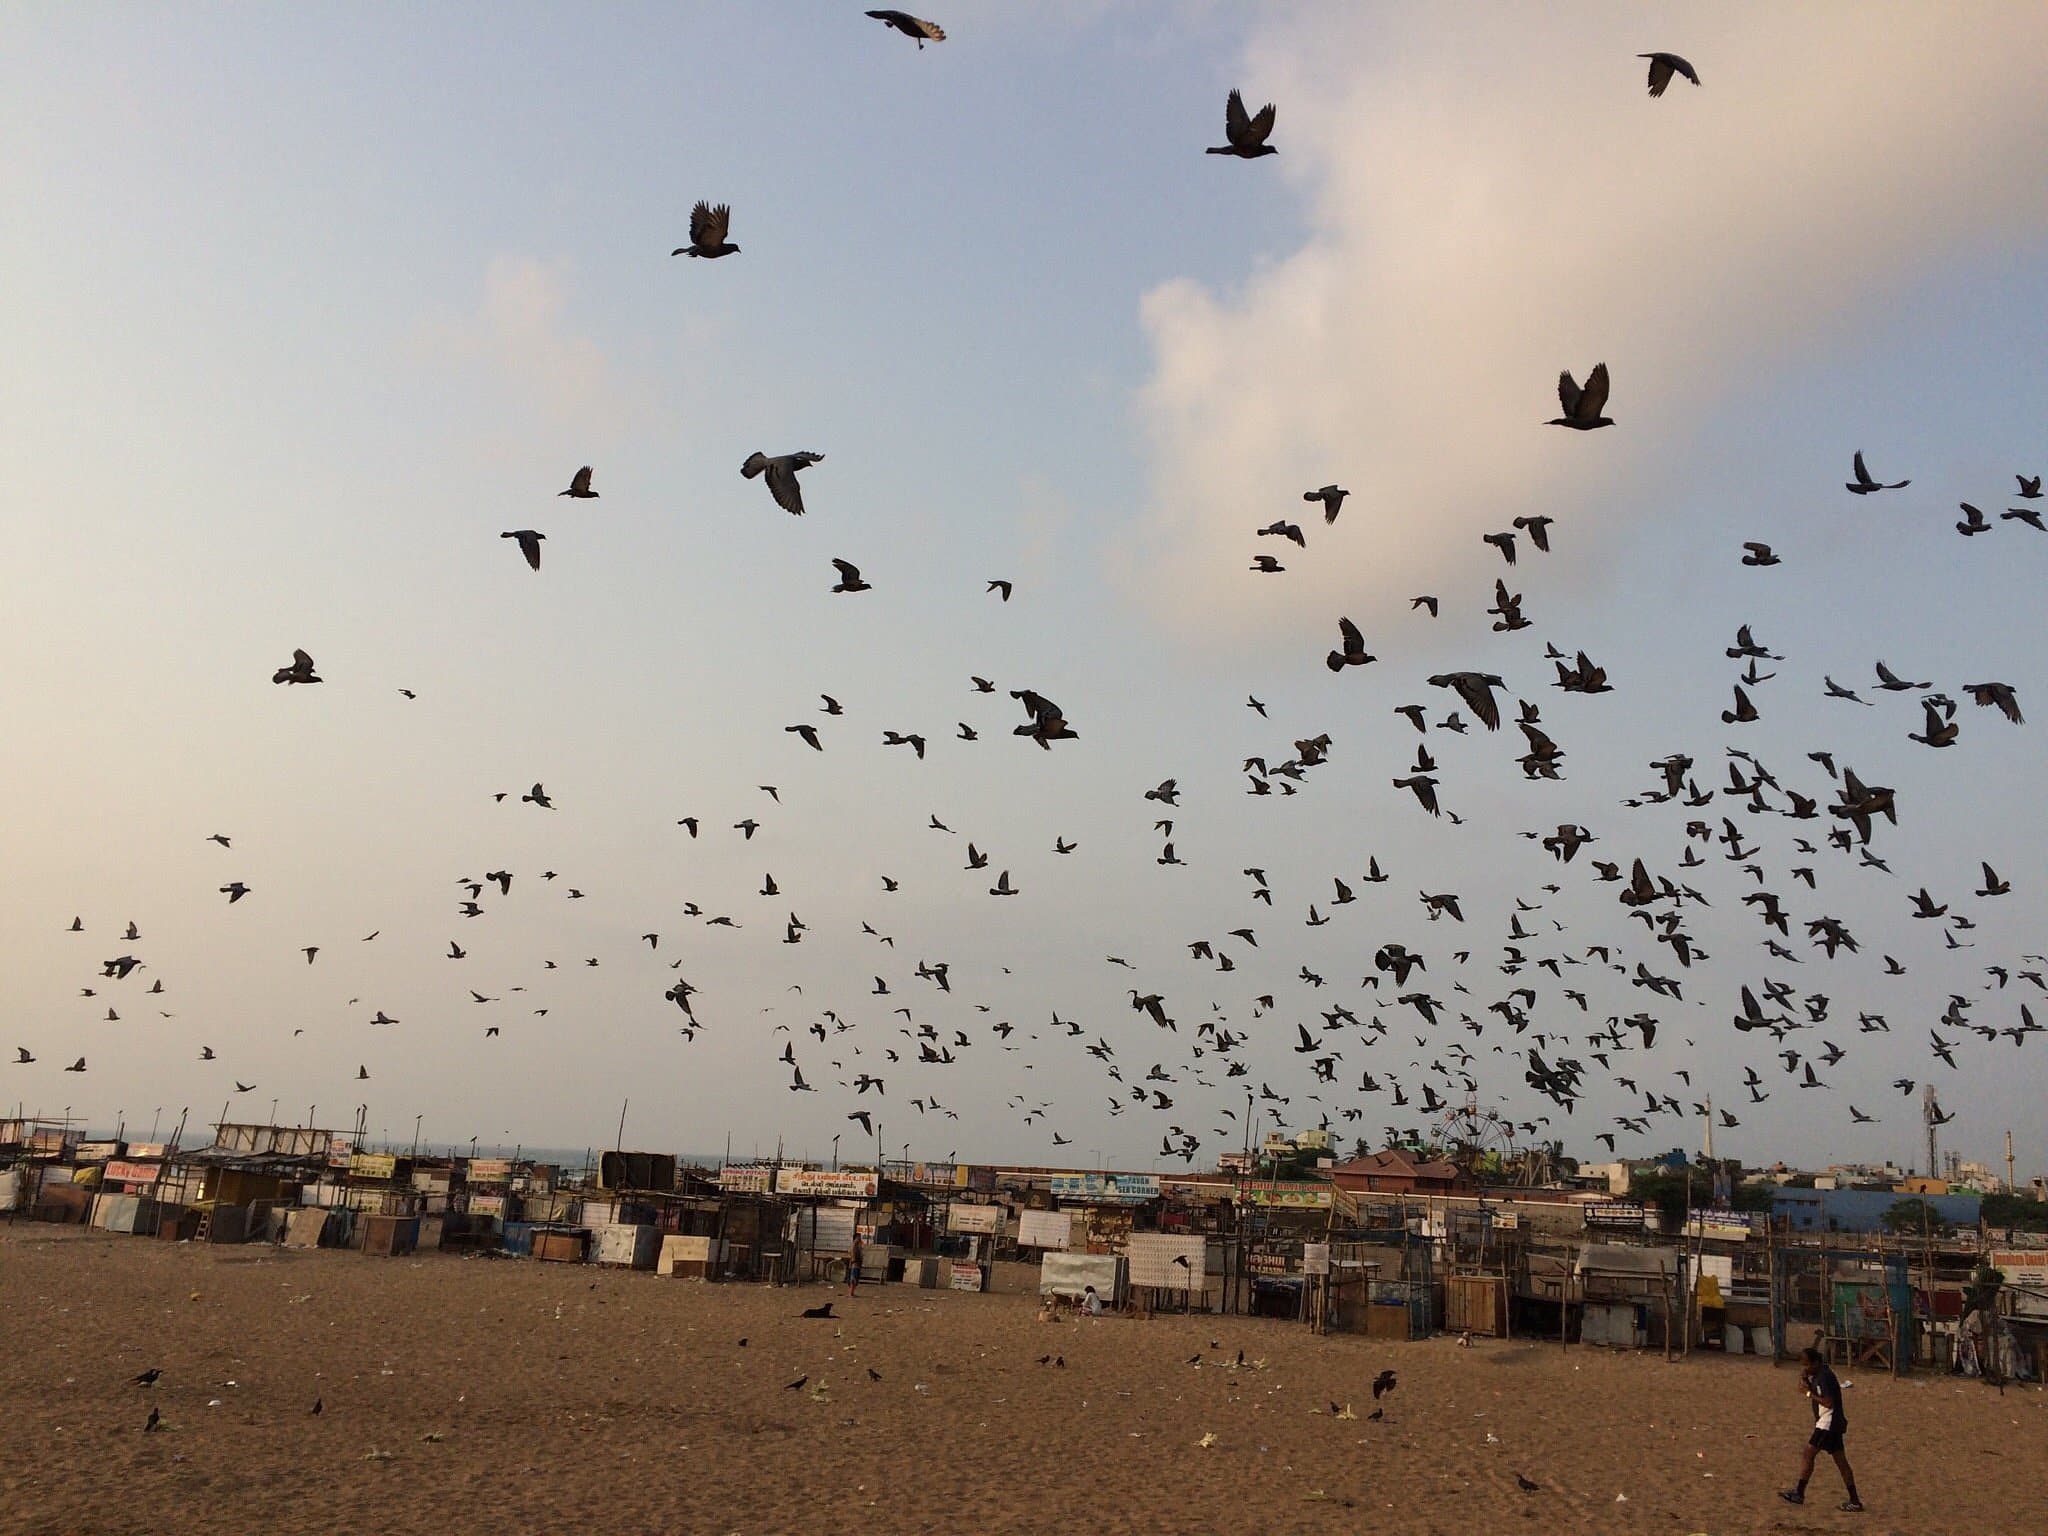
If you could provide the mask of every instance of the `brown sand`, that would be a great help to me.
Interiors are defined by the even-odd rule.
[[[2040,1532],[2048,1529],[2048,1423],[2040,1390],[1846,1371],[1851,1451],[1871,1513],[1840,1515],[1834,1471],[1823,1462],[1804,1510],[1780,1506],[1807,1423],[1792,1369],[1703,1356],[1687,1362],[1522,1342],[1379,1344],[1268,1321],[1195,1317],[1041,1324],[1030,1299],[867,1288],[852,1301],[823,1287],[720,1286],[532,1262],[179,1245],[23,1224],[0,1230],[0,1532],[748,1532],[1609,1532]],[[1401,1378],[1376,1424],[1368,1382],[1385,1366]],[[801,1321],[797,1312],[830,1296],[844,1321]],[[165,1372],[153,1390],[126,1384],[147,1365]],[[141,1433],[150,1406],[162,1410],[164,1431]],[[1264,1368],[1225,1369],[1239,1349]],[[822,1395],[784,1387],[805,1374]]]

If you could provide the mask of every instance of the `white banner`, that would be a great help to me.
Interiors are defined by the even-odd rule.
[[[948,1207],[947,1222],[948,1230],[953,1232],[992,1235],[1001,1232],[1004,1208],[997,1205],[973,1205],[953,1204]]]
[[[1072,1247],[1073,1214],[1065,1211],[1025,1209],[1019,1216],[1018,1246],[1064,1251]]]
[[[1132,1233],[1128,1238],[1126,1251],[1129,1264],[1129,1281],[1132,1285],[1199,1292],[1205,1285],[1207,1241],[1204,1237],[1157,1233]]]

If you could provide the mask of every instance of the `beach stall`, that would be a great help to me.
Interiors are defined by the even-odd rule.
[[[1574,1265],[1575,1288],[1580,1296],[1580,1339],[1585,1344],[1642,1349],[1654,1341],[1668,1344],[1676,1339],[1678,1313],[1685,1286],[1685,1256],[1675,1249],[1591,1243],[1582,1246]]]

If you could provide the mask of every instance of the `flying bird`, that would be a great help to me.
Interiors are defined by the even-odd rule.
[[[1276,108],[1269,102],[1254,116],[1248,114],[1240,90],[1232,89],[1226,101],[1226,146],[1208,148],[1206,153],[1250,159],[1278,153],[1277,148],[1267,142],[1275,126]]]
[[[805,451],[771,457],[758,451],[751,454],[742,465],[743,478],[751,479],[765,475],[769,491],[776,504],[793,515],[802,516],[805,511],[801,490],[797,477],[800,471],[822,461],[824,455]]]
[[[316,674],[314,659],[304,649],[295,649],[291,663],[274,671],[273,684],[320,684],[324,680]]]
[[[500,538],[516,540],[519,549],[532,569],[538,572],[541,564],[540,543],[545,540],[546,535],[530,529],[502,532]]]
[[[1865,495],[1881,490],[1903,488],[1911,483],[1909,479],[1891,483],[1876,482],[1868,474],[1861,451],[1857,450],[1854,455],[1853,464],[1854,481],[1845,483],[1845,488],[1854,494]]]
[[[586,465],[579,468],[573,476],[569,487],[565,490],[557,493],[559,497],[569,497],[577,499],[598,499],[598,494],[592,487],[592,466]]]
[[[740,247],[727,240],[731,209],[724,203],[714,206],[700,199],[692,208],[689,226],[689,243],[672,251],[672,256],[685,255],[695,258],[716,259],[740,252]]]
[[[870,18],[883,22],[887,27],[915,40],[921,52],[926,41],[944,41],[947,35],[939,25],[899,10],[877,9],[864,13]]]
[[[1304,493],[1302,499],[1307,502],[1320,502],[1323,508],[1326,525],[1336,521],[1343,503],[1350,493],[1345,489],[1333,483]]]
[[[1694,67],[1685,59],[1675,54],[1659,51],[1636,56],[1650,61],[1647,80],[1648,94],[1653,98],[1661,98],[1674,75],[1681,76],[1697,87],[1700,83]]]
[[[1603,414],[1609,393],[1610,384],[1608,366],[1603,362],[1593,368],[1583,388],[1576,383],[1569,371],[1561,372],[1558,379],[1558,394],[1563,415],[1546,423],[1583,431],[1614,425],[1613,421]]]

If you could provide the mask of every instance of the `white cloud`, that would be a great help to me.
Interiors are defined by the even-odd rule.
[[[510,406],[549,426],[609,438],[626,423],[633,392],[623,386],[613,362],[596,342],[572,330],[568,316],[568,282],[562,271],[530,256],[495,256],[485,270],[481,300],[473,313],[429,327],[423,336],[427,353],[482,371]]]
[[[1683,442],[1687,422],[1787,355],[1863,320],[1872,303],[1948,255],[2042,234],[2048,215],[2032,192],[2048,127],[2048,99],[2023,61],[2048,57],[2048,10],[2038,7],[1702,7],[1652,22],[1638,9],[1489,7],[1314,15],[1273,27],[1253,41],[1242,83],[1252,101],[1278,101],[1277,160],[1220,163],[1232,175],[1286,175],[1306,200],[1307,242],[1226,295],[1184,278],[1154,288],[1141,307],[1156,361],[1139,403],[1151,454],[1150,508],[1126,559],[1169,616],[1200,614],[1203,629],[1296,623],[1319,628],[1344,604],[1429,590],[1494,559],[1478,536],[1534,509],[1598,520],[1628,493],[1650,491],[1660,455]],[[1339,526],[1270,581],[1246,575],[1259,524],[1317,513],[1298,494],[1333,478],[1356,492]],[[1555,412],[1554,377],[1606,360],[1614,373],[1613,430],[1580,435],[1537,425]],[[1639,53],[1660,46],[1689,56],[1705,82],[1648,99]]]

